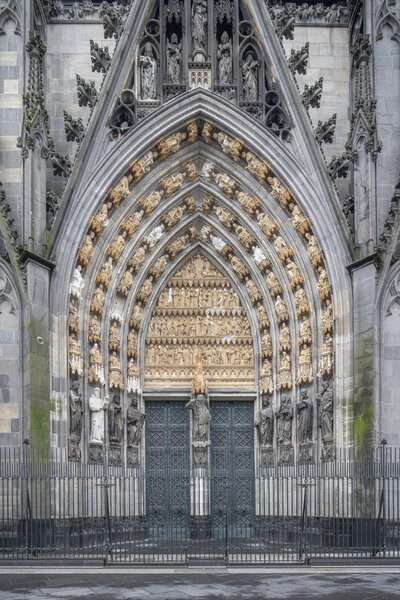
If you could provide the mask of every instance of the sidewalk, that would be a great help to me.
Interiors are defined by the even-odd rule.
[[[324,600],[389,600],[400,599],[400,567],[381,567],[371,565],[370,567],[317,567],[223,568],[127,568],[113,567],[109,568],[77,567],[0,567],[0,600],[77,600],[82,598],[89,600],[243,600],[303,600],[307,599]]]

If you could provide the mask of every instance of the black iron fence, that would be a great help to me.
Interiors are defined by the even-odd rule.
[[[107,562],[200,564],[209,562],[229,564],[286,562],[304,562],[314,558],[369,557],[400,558],[400,449],[381,447],[363,456],[349,450],[336,452],[336,461],[314,464],[269,467],[244,477],[223,478],[201,469],[169,475],[161,472],[147,476],[141,469],[70,463],[63,450],[44,452],[26,447],[22,450],[0,449],[0,559],[101,559]],[[173,503],[165,497],[165,489],[174,490]]]

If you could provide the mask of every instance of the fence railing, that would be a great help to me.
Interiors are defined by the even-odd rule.
[[[351,450],[336,451],[336,461],[314,464],[269,467],[244,477],[229,479],[206,473],[204,469],[183,471],[170,476],[164,473],[147,473],[143,470],[68,462],[65,450],[39,451],[27,446],[21,450],[0,449],[0,559],[61,559],[99,558],[106,562],[161,563],[169,562],[186,564],[207,561],[230,563],[262,563],[307,561],[316,557],[400,557],[400,451],[396,448],[380,447],[363,456]]]

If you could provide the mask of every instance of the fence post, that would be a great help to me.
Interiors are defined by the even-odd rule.
[[[31,512],[31,508],[29,492],[29,466],[28,462],[29,458],[29,445],[30,443],[28,439],[24,439],[23,444],[23,469],[25,484],[25,546],[26,558],[29,559],[29,522],[32,517]]]

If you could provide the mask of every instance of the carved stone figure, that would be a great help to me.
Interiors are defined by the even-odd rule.
[[[180,188],[182,186],[184,178],[186,177],[186,174],[178,173],[166,178],[162,179],[160,182],[164,189],[167,198],[174,193],[173,192]]]
[[[300,209],[297,204],[292,204],[291,207],[292,212],[292,216],[290,220],[295,228],[298,232],[300,236],[305,236],[306,233],[310,231],[311,225],[309,218],[304,216],[304,215]]]
[[[245,102],[258,102],[258,77],[259,61],[254,60],[254,54],[250,50],[247,54],[242,66],[243,90],[243,98]]]
[[[319,364],[318,376],[328,379],[332,377],[333,373],[333,344],[332,339],[329,335],[326,339],[322,345],[322,349]]]
[[[235,190],[237,186],[236,182],[225,173],[217,173],[215,176],[215,181],[218,186],[223,192],[227,194],[228,197],[233,198]]]
[[[197,50],[206,51],[207,35],[207,0],[193,0],[192,9],[192,32],[193,48],[194,54]]]
[[[231,83],[232,79],[232,43],[228,34],[225,30],[221,36],[221,41],[217,47],[218,73],[218,80],[220,85],[225,85]]]
[[[102,445],[104,437],[104,410],[108,405],[108,397],[101,398],[101,391],[99,387],[95,387],[93,394],[89,398],[90,422],[90,436],[89,443],[92,444]]]
[[[267,178],[268,183],[271,185],[271,196],[279,200],[281,205],[284,209],[288,209],[289,206],[292,202],[292,198],[291,194],[287,188],[280,182],[278,178],[272,176]]]
[[[145,174],[149,172],[154,162],[154,158],[156,158],[156,154],[151,151],[149,151],[139,159],[134,159],[130,164],[130,168],[132,177],[134,181],[139,181]]]
[[[89,329],[88,338],[90,343],[93,344],[98,343],[96,344],[101,345],[101,328],[100,323],[97,316],[96,315],[90,320],[89,325]]]
[[[88,380],[92,385],[100,382],[100,385],[104,385],[105,381],[104,375],[103,360],[102,356],[99,350],[97,343],[90,349],[89,355],[89,359]]]
[[[183,203],[188,213],[189,214],[193,213],[196,209],[196,202],[193,196],[188,196],[184,198]]]
[[[278,378],[277,389],[282,391],[292,389],[292,376],[290,360],[290,356],[285,352],[283,352],[282,356],[278,364]]]
[[[164,225],[160,225],[151,230],[151,232],[146,236],[144,240],[146,244],[147,244],[149,248],[153,248],[157,243],[159,239],[163,236],[165,229]]]
[[[193,421],[192,442],[205,442],[209,440],[209,431],[211,416],[208,405],[208,402],[206,398],[203,394],[198,394],[197,396],[193,395],[190,401],[184,407],[192,410],[193,416]]]
[[[119,360],[116,352],[114,351],[109,358],[109,372],[108,385],[110,390],[123,390],[124,386],[123,381],[121,369],[121,364]]]
[[[312,264],[313,268],[317,269],[318,267],[323,265],[323,256],[321,250],[320,250],[315,238],[313,235],[307,234],[306,237],[308,241],[307,253],[309,257]]]
[[[272,220],[266,213],[261,213],[257,215],[257,220],[266,237],[268,240],[279,231],[279,227],[276,221]]]
[[[248,293],[250,297],[251,303],[254,305],[258,304],[257,303],[262,301],[262,295],[256,286],[254,282],[250,279],[249,278],[246,282],[246,288]]]
[[[181,51],[182,43],[178,41],[178,37],[176,33],[172,33],[170,40],[167,40],[166,50],[167,58],[167,78],[169,83],[176,84],[180,84],[181,62]]]
[[[139,371],[138,367],[133,358],[131,358],[128,363],[127,368],[127,390],[128,394],[137,394],[141,392],[140,385],[139,375]]]
[[[109,332],[109,350],[112,351],[114,350],[118,352],[120,351],[120,335],[119,331],[118,324],[115,320],[111,326]]]
[[[321,266],[317,268],[319,273],[320,273],[319,278],[317,283],[317,287],[319,292],[319,298],[321,303],[322,303],[331,298],[331,290],[325,269],[324,270]]]
[[[291,444],[292,440],[292,430],[293,408],[292,403],[290,397],[285,394],[283,394],[281,398],[279,410],[277,412],[277,442],[282,445]]]
[[[152,277],[146,279],[136,297],[137,301],[141,302],[143,305],[147,304],[148,299],[152,291],[153,286],[152,285]]]
[[[94,233],[95,237],[100,237],[102,233],[103,229],[108,223],[108,205],[105,201],[100,207],[96,215],[90,219],[89,225],[90,231]],[[129,194],[129,187],[128,192]]]
[[[246,157],[247,166],[244,168],[257,177],[260,183],[263,184],[266,182],[268,174],[270,173],[270,164],[265,160],[261,160],[257,158],[254,154],[250,152],[246,152],[245,159]]]
[[[321,393],[317,395],[318,417],[318,423],[321,430],[321,438],[323,442],[333,442],[333,392],[328,383],[330,382],[324,381],[322,385],[322,389]]]
[[[228,136],[224,133],[220,131],[216,136],[216,141],[220,144],[222,149],[225,154],[230,154],[235,162],[239,161],[242,155],[244,148],[243,143],[238,138],[234,139]]]
[[[96,275],[95,280],[97,284],[102,284],[105,290],[109,289],[110,282],[112,275],[113,270],[112,263],[112,259],[111,257],[105,262],[104,262],[100,270]]]
[[[72,280],[70,286],[70,295],[78,300],[82,299],[81,292],[84,286],[84,280],[82,276],[82,268],[79,264],[74,270]]]
[[[260,380],[259,391],[261,395],[272,395],[273,391],[273,384],[272,367],[269,361],[267,359],[262,366],[260,372]]]
[[[108,407],[108,426],[109,442],[115,444],[121,445],[122,440],[123,436],[123,429],[124,421],[122,415],[122,410],[120,398],[120,393],[114,394],[110,403]]]
[[[294,261],[290,260],[286,263],[286,267],[288,274],[290,283],[292,290],[295,290],[297,286],[303,285],[304,281],[304,277],[303,277]]]
[[[147,41],[144,48],[143,53],[140,57],[140,72],[141,94],[141,98],[144,100],[151,100],[156,99],[157,93],[157,62],[154,57],[152,45]]]
[[[117,293],[123,296],[128,296],[129,291],[132,285],[133,281],[132,269],[127,269],[129,270],[125,271],[117,287]]]
[[[287,245],[284,239],[280,236],[278,236],[274,241],[274,246],[278,255],[280,261],[283,265],[285,263],[286,259],[294,256],[294,251],[292,247]]]
[[[127,443],[128,447],[138,447],[140,443],[141,439],[143,426],[145,418],[145,414],[141,412],[138,408],[138,400],[136,396],[134,396],[128,409],[126,414],[127,434]]]
[[[127,236],[132,239],[136,231],[139,226],[142,219],[143,213],[143,209],[139,212],[134,212],[126,219],[121,223],[120,227],[122,231],[126,232]]]
[[[231,230],[234,224],[235,224],[237,220],[237,216],[232,214],[224,208],[220,207],[215,207],[214,210],[223,225],[229,230]]]
[[[258,326],[260,331],[267,331],[270,326],[270,321],[267,314],[265,307],[261,304],[260,303],[257,310],[257,314]]]
[[[138,272],[145,259],[146,256],[147,246],[145,243],[143,246],[139,247],[139,248],[128,261],[128,266],[133,269],[134,273]]]
[[[186,131],[186,137],[187,141],[191,143],[195,141],[199,134],[198,127],[195,119],[192,119],[187,122],[185,129]]]
[[[270,335],[268,333],[264,333],[261,343],[261,357],[264,358],[271,358],[272,356],[272,344]]]
[[[189,182],[193,182],[196,179],[197,175],[197,169],[194,163],[192,162],[189,163],[185,165],[185,169],[187,174],[187,177]]]
[[[184,235],[184,236],[179,237],[166,247],[166,251],[172,260],[174,260],[177,255],[181,252],[182,252],[185,246],[188,236]]]
[[[164,254],[153,264],[148,273],[153,276],[155,280],[159,279],[159,278],[165,269],[167,265],[169,257],[169,255],[168,254]]]
[[[250,195],[245,192],[240,192],[236,191],[236,196],[239,202],[244,209],[252,219],[256,211],[260,207],[261,203],[259,199],[251,197]]]
[[[273,271],[269,270],[271,271],[267,271],[266,280],[267,286],[269,291],[272,298],[274,298],[283,293],[283,289],[281,285],[280,285],[276,276]]]
[[[261,273],[263,273],[268,269],[271,267],[271,263],[269,259],[265,254],[259,247],[260,246],[253,246],[252,251],[253,249],[253,253],[254,259]]]
[[[69,332],[73,334],[79,334],[79,321],[78,312],[77,308],[75,304],[75,299],[71,297],[69,304]]]
[[[262,401],[263,407],[258,413],[255,420],[255,426],[258,431],[259,442],[260,446],[272,446],[273,441],[274,425],[274,413],[268,397],[263,397]]]
[[[312,440],[313,418],[313,405],[306,389],[301,389],[300,394],[300,401],[296,404],[297,418],[297,436],[299,444],[305,443]]]
[[[289,321],[289,314],[285,303],[278,294],[275,304],[275,310],[276,312],[278,325]]]
[[[162,191],[154,191],[150,193],[147,197],[138,199],[138,203],[143,209],[146,217],[150,216],[154,209],[156,208],[165,192],[161,190]]]
[[[251,234],[243,227],[239,225],[235,227],[236,234],[238,238],[239,241],[242,245],[247,251],[249,253],[251,249],[257,242],[256,238]]]
[[[130,331],[128,335],[127,354],[128,358],[136,358],[137,356],[137,343],[136,336],[134,331]]]
[[[103,286],[101,283],[95,290],[93,294],[91,304],[90,302],[89,310],[91,314],[96,314],[100,317],[102,317],[104,308],[104,302],[105,298],[103,290]]]
[[[78,441],[81,439],[83,407],[82,404],[82,396],[79,390],[80,385],[78,380],[73,380],[71,386],[69,394],[70,423],[70,435]]]
[[[311,360],[311,351],[308,346],[304,346],[301,351],[298,359],[297,382],[300,386],[301,384],[305,385],[309,384],[313,382],[313,370]]]
[[[327,301],[326,306],[327,304],[327,308],[325,312],[322,317],[322,332],[324,336],[328,336],[332,334],[333,330],[332,305],[330,301]]]
[[[175,153],[180,149],[180,145],[183,138],[183,134],[179,131],[170,135],[166,138],[160,138],[156,145],[159,160],[163,160],[167,157],[170,152]]]
[[[310,312],[310,305],[304,290],[303,288],[298,288],[295,293],[296,313],[299,318],[308,315]]]
[[[304,346],[311,345],[312,342],[311,327],[309,319],[305,316],[300,323],[299,330],[299,344],[300,346]]]
[[[106,255],[113,258],[114,262],[118,263],[125,246],[125,239],[126,233],[118,235],[108,247],[106,251]]]
[[[165,226],[168,232],[169,231],[181,220],[184,211],[183,207],[179,206],[174,208],[168,213],[162,215],[161,217],[161,221]]]
[[[90,261],[94,251],[93,244],[92,235],[86,235],[83,244],[78,252],[77,259],[77,265],[84,269],[88,268]]]
[[[118,208],[120,202],[128,196],[130,191],[129,188],[129,183],[131,179],[131,176],[123,176],[117,184],[109,190],[107,197],[113,208]]]
[[[208,181],[209,180],[214,176],[215,165],[211,162],[210,161],[206,161],[203,165],[202,169],[201,170],[201,177],[202,177]],[[206,196],[206,198],[210,198],[211,200],[211,196]]]
[[[210,143],[212,140],[215,127],[213,122],[208,119],[205,119],[204,122],[202,130],[202,134],[201,134],[206,143]]]
[[[142,309],[140,305],[136,304],[134,307],[129,323],[129,328],[134,330],[138,332],[141,326],[142,313]]]
[[[249,271],[247,267],[243,264],[241,260],[235,256],[232,256],[230,261],[233,269],[237,274],[240,281],[243,281],[245,277],[249,275]]]
[[[289,352],[290,352],[291,348],[291,340],[290,331],[288,327],[284,324],[281,330],[279,340],[279,352],[281,355],[284,351]]]

